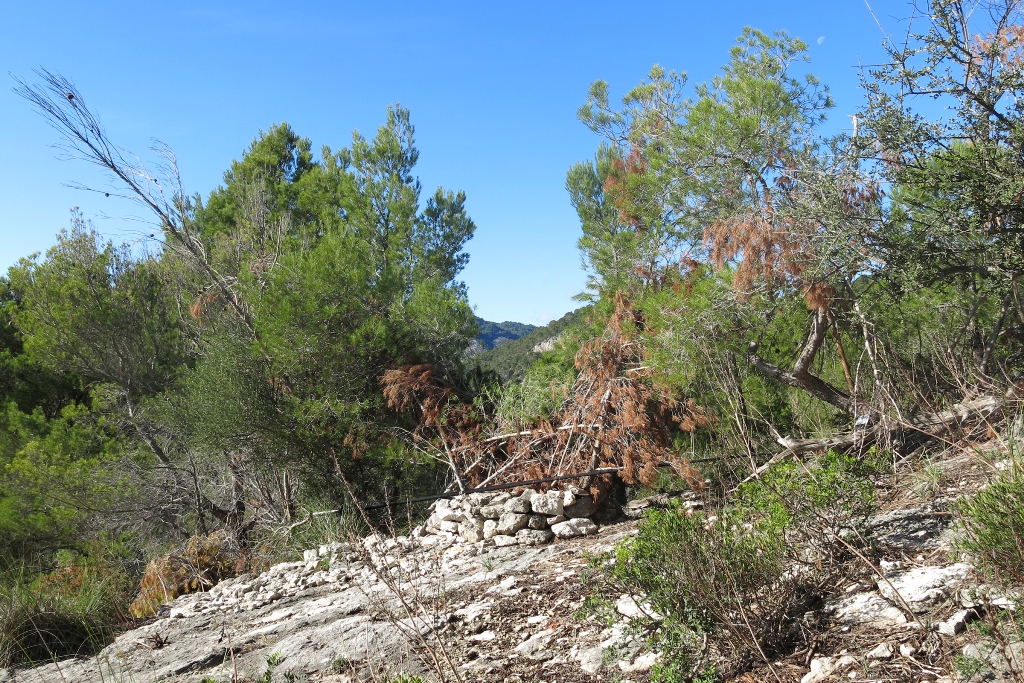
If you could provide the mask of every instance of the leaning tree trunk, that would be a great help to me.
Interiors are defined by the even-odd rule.
[[[787,371],[767,361],[758,355],[758,344],[752,341],[748,348],[747,359],[762,374],[783,384],[800,389],[848,414],[853,414],[854,402],[850,395],[810,372],[810,368],[826,337],[829,327],[828,311],[819,310],[814,313],[811,330],[803,347],[791,370]]]

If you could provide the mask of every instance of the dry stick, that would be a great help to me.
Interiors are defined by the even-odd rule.
[[[926,627],[915,614],[909,604],[897,590],[881,570],[857,549],[831,529],[826,526],[826,530],[837,540],[871,568],[872,571],[890,587],[908,614],[923,628]],[[866,542],[857,530],[855,531],[862,542]]]
[[[416,615],[408,603],[405,596],[394,582],[393,578],[389,572],[382,572],[373,561],[372,553],[367,549],[367,556],[370,561],[366,564],[394,595],[399,601],[411,622],[413,630],[421,644],[428,652],[438,674],[444,677],[443,668],[438,660],[435,649],[429,644],[416,626]],[[340,479],[353,502],[356,506],[365,524],[372,530],[374,527],[347,480],[341,471],[340,464],[332,453],[336,475]],[[457,682],[462,683],[462,680],[446,649],[442,645],[441,650]],[[405,634],[403,626],[399,625],[398,620],[392,619],[392,624]]]
[[[230,633],[225,626],[222,632],[228,640],[228,650],[231,658],[232,666],[232,683],[239,683],[238,678],[237,667]]]
[[[896,412],[899,420],[905,420],[897,403],[890,393],[884,380],[879,370],[876,355],[877,350],[872,348],[872,340],[874,336],[871,331],[871,325],[863,312],[850,282],[847,279],[844,283],[849,294],[854,308],[860,320],[864,339],[864,346],[870,362],[876,385],[880,387],[889,400]]]
[[[847,357],[838,326],[837,321],[834,315],[830,315],[832,324],[832,328],[836,343],[838,353],[844,372],[845,378],[854,400],[856,401],[855,386],[850,366]]]
[[[729,356],[731,363],[728,375],[728,380],[739,397],[739,403],[738,408],[732,397],[732,392],[727,392],[726,396],[730,405],[733,420],[739,429],[740,435],[749,460],[752,470],[757,470],[756,461],[749,436],[749,430],[746,423],[747,409],[746,400],[738,379],[738,366],[734,354],[730,353]]]
[[[368,560],[367,565],[398,600],[412,625],[410,629],[429,654],[437,673],[444,677],[444,669],[437,657],[436,648],[432,647],[416,626],[417,620],[416,613],[409,604],[404,593],[400,589],[389,572],[381,570],[374,561],[372,551],[366,549]],[[374,529],[362,506],[356,497],[345,477],[339,472],[338,475],[368,527]],[[441,645],[441,651],[456,680],[462,683],[456,667],[446,649]],[[407,635],[407,629],[400,625],[399,620],[391,619],[393,625]],[[427,623],[428,627],[433,631],[433,625]]]
[[[574,437],[576,425],[573,424],[569,434],[566,438],[565,444],[560,456],[558,465],[555,471],[557,475],[562,473],[562,468],[564,464],[566,455],[568,454],[569,447],[573,440],[573,435]],[[553,464],[553,457],[552,462]]]
[[[771,673],[778,683],[783,683],[771,662],[761,647],[759,640],[746,614],[743,604],[743,599],[736,583],[734,574],[730,571],[725,571],[728,578],[735,604],[750,636],[751,641]],[[716,600],[723,612],[722,622],[739,637],[740,631],[728,616],[730,609],[728,605],[723,605],[720,600]],[[714,560],[709,558],[709,564],[713,564]]]
[[[438,430],[446,456],[445,460],[451,469],[456,482],[461,492],[465,494],[465,485],[459,473],[454,459],[451,455],[451,451],[444,436],[443,430]]]
[[[512,432],[484,439],[482,443],[490,443],[496,441],[500,441],[519,436],[530,436],[544,430],[540,429],[533,429],[516,432]],[[581,424],[575,424],[563,425],[556,428],[555,431],[560,431],[573,430],[577,428],[584,429],[600,429],[601,425],[596,423],[591,425]],[[545,436],[550,436],[550,434],[545,434]]]
[[[788,448],[777,454],[755,470],[732,489],[731,488],[730,493],[735,493],[742,485],[760,477],[763,473],[773,465],[786,457],[796,457],[797,452],[790,448]]]
[[[999,315],[984,349],[983,355],[980,363],[978,369],[983,375],[987,374],[987,369],[990,358],[1002,329],[1002,328],[1012,296],[1012,292],[1004,298]]]
[[[778,683],[783,683],[771,662],[761,647],[755,631],[749,621],[744,610],[742,597],[735,582],[735,577],[731,571],[726,571],[734,600],[749,634],[754,646]],[[715,601],[722,612],[720,619],[737,637],[743,638],[741,631],[729,616],[731,611],[729,605],[724,604],[716,597]],[[714,558],[708,558],[709,564],[714,564]]]
[[[487,476],[480,484],[485,484],[491,481],[515,464],[521,460],[524,453],[521,452],[512,456],[500,467],[494,472]],[[479,490],[478,486],[474,491]]]

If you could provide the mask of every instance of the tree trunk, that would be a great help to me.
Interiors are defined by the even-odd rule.
[[[825,339],[829,325],[827,311],[816,311],[813,316],[811,331],[791,371],[786,371],[760,357],[757,352],[759,345],[755,342],[750,342],[747,356],[748,360],[759,372],[788,386],[798,388],[827,403],[849,414],[853,413],[853,401],[848,394],[811,373],[809,369]]]

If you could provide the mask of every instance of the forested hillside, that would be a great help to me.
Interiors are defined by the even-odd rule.
[[[485,349],[489,350],[511,341],[521,338],[537,328],[532,325],[508,321],[501,323],[489,322],[477,317],[478,334],[477,338]]]
[[[516,340],[528,334],[536,328],[527,324],[509,321],[498,323],[487,321],[477,316],[475,319],[477,324],[478,334],[466,351],[466,356],[471,358],[509,342]]]
[[[650,515],[604,566],[611,586],[652,599],[660,618],[645,635],[660,653],[659,681],[733,681],[803,646],[813,656],[807,617],[837,587],[837,566],[863,560],[863,571],[880,573],[855,533],[874,506],[879,473],[896,477],[997,436],[1015,415],[1024,365],[1024,57],[1024,17],[1018,0],[1000,0],[973,15],[967,2],[932,0],[906,38],[887,42],[888,62],[863,70],[855,133],[827,133],[833,104],[828,87],[809,72],[806,43],[791,35],[744,28],[716,77],[700,84],[658,65],[618,103],[603,80],[593,83],[577,116],[596,135],[594,155],[569,167],[564,184],[581,226],[578,246],[588,279],[579,310],[541,328],[475,319],[461,274],[475,226],[461,190],[422,191],[411,114],[396,104],[372,137],[355,134],[346,146],[320,148],[285,123],[261,132],[206,196],[186,196],[172,162],[162,177],[120,152],[72,82],[48,72],[19,88],[78,156],[103,167],[159,227],[145,246],[111,244],[78,212],[47,253],[22,258],[0,281],[0,564],[6,575],[0,618],[0,666],[93,648],[130,614],[148,616],[167,598],[208,587],[351,529],[408,529],[424,507],[394,508],[405,498],[557,477],[611,510],[636,494],[687,488],[701,501]],[[984,458],[998,486],[952,510],[975,540],[963,549],[996,586],[1019,586],[1024,530],[1018,465],[998,468]],[[31,621],[58,603],[74,625],[65,641],[42,638]],[[987,627],[1009,635],[1006,612]],[[476,338],[490,349],[472,358],[466,352]]]
[[[539,328],[530,327],[528,333],[493,348],[474,357],[470,364],[483,370],[496,373],[505,381],[513,380],[518,381],[524,377],[527,371],[540,356],[540,352],[535,350],[541,344],[548,341],[553,348],[554,343],[559,337],[580,315],[581,311],[573,311]]]

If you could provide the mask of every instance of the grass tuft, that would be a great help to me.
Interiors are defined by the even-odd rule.
[[[107,645],[125,621],[130,593],[130,584],[126,577],[115,572],[102,571],[94,567],[69,566],[41,576],[32,582],[14,581],[0,590],[0,667],[39,665],[63,658],[94,654]]]

